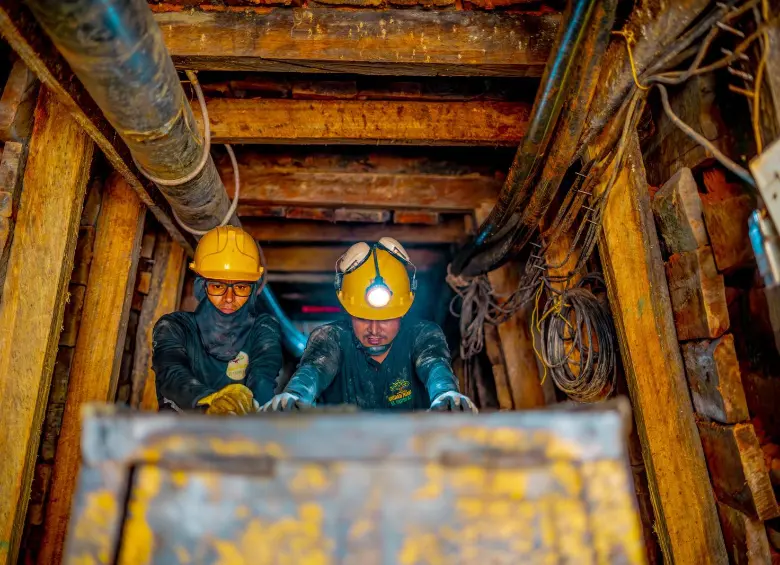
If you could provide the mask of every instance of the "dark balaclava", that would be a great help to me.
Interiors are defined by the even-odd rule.
[[[203,346],[210,355],[221,361],[232,361],[243,348],[259,313],[259,292],[262,290],[257,282],[252,284],[253,289],[252,293],[242,308],[230,314],[225,314],[213,305],[206,294],[205,281],[202,277],[196,277],[194,285],[194,293],[199,302],[194,314]]]

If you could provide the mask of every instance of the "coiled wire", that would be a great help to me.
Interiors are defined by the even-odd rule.
[[[541,321],[539,354],[556,386],[570,398],[580,402],[592,402],[605,399],[613,392],[616,384],[616,344],[614,327],[608,307],[586,285],[603,284],[603,280],[599,274],[592,273],[583,278],[577,286],[549,297],[545,306],[545,318]]]

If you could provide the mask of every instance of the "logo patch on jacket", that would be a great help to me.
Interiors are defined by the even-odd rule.
[[[226,371],[226,375],[232,380],[239,381],[244,379],[249,362],[249,357],[245,352],[241,351],[235,358],[228,363]]]
[[[391,406],[394,406],[411,400],[412,391],[411,388],[411,384],[407,379],[400,378],[390,384],[390,394],[387,398]]]

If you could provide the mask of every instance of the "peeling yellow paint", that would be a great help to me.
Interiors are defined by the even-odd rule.
[[[144,466],[138,469],[135,483],[128,506],[128,516],[125,524],[122,544],[118,561],[119,565],[147,565],[151,562],[154,546],[154,535],[147,516],[149,503],[159,494],[163,479],[162,472],[158,467],[150,466]]]
[[[306,464],[300,468],[291,480],[289,485],[292,493],[299,494],[309,494],[320,493],[329,489],[332,487],[332,481],[326,472],[325,468],[321,465],[311,464]]]
[[[74,538],[80,542],[88,542],[80,545],[86,552],[76,556],[77,562],[85,564],[107,564],[112,558],[111,554],[113,546],[112,537],[113,533],[112,526],[117,517],[118,508],[116,500],[111,492],[104,490],[99,490],[88,494],[86,501],[86,505],[81,515],[74,530]]]

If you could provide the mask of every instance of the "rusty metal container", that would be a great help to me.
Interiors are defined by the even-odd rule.
[[[82,470],[66,548],[65,563],[174,564],[404,564],[644,564],[643,546],[625,450],[624,411],[613,408],[578,411],[503,412],[477,416],[427,413],[403,416],[371,413],[271,414],[248,418],[132,414],[89,406],[85,411]]]

